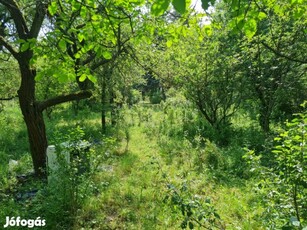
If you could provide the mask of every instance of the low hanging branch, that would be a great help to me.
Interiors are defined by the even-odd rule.
[[[18,98],[18,97],[16,94],[15,96],[11,96],[6,98],[0,98],[0,101],[7,101],[12,100],[16,98]]]
[[[48,108],[49,107],[57,105],[63,103],[71,101],[84,99],[88,98],[92,96],[92,93],[89,91],[83,91],[75,93],[74,93],[67,95],[62,95],[52,98],[46,100],[41,102],[38,102],[39,109],[42,111]]]

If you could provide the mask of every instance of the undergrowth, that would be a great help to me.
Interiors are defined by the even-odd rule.
[[[296,133],[291,131],[296,127],[293,122],[280,138],[273,141],[270,136],[262,136],[255,121],[246,118],[244,113],[234,119],[235,125],[229,129],[230,137],[227,144],[219,142],[225,137],[212,129],[195,109],[186,100],[173,98],[155,105],[144,103],[135,105],[130,108],[124,107],[117,116],[117,125],[107,127],[108,136],[101,132],[99,113],[93,113],[87,108],[76,113],[67,106],[53,111],[47,122],[47,131],[50,143],[57,146],[59,157],[64,151],[72,153],[70,164],[63,160],[59,169],[55,172],[53,181],[39,181],[32,177],[31,160],[27,149],[25,127],[18,125],[22,123],[21,115],[16,109],[16,105],[6,106],[0,115],[0,122],[2,126],[10,119],[14,119],[14,127],[5,127],[1,130],[0,141],[2,145],[0,163],[0,213],[1,225],[6,216],[20,216],[33,219],[39,216],[46,219],[47,229],[209,229],[262,229],[286,226],[293,228],[302,228],[307,215],[302,211],[297,212],[296,209],[304,210],[304,190],[301,190],[304,176],[296,161],[290,157],[266,156],[264,161],[262,155],[271,153],[273,149],[282,153],[292,150],[291,143],[298,142]],[[281,212],[281,204],[289,205],[295,191],[297,205],[288,212]],[[80,142],[90,144],[87,150],[77,147]],[[289,177],[281,173],[286,164],[290,172]],[[292,175],[295,170],[303,175],[298,178]],[[18,147],[11,146],[19,138],[18,151],[14,152]],[[291,134],[290,141],[286,138],[285,133]],[[302,182],[296,187],[298,179]],[[301,162],[305,162],[304,153]],[[268,179],[276,179],[274,183]],[[15,136],[17,131],[21,136]]]

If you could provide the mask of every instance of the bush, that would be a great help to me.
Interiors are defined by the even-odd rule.
[[[195,138],[195,142],[197,142],[196,147],[196,154],[194,160],[194,164],[198,170],[202,170],[206,167],[212,170],[214,170],[221,169],[225,164],[224,159],[222,155],[222,150],[220,149],[212,142],[199,136]]]
[[[244,156],[249,161],[252,171],[254,171],[255,175],[261,179],[256,190],[264,194],[264,203],[267,208],[264,214],[265,225],[272,229],[302,229],[307,226],[307,192],[306,194],[307,182],[306,164],[307,158],[305,153],[306,139],[306,134],[307,114],[306,111],[303,113],[296,114],[296,118],[291,121],[286,123],[286,129],[280,132],[280,135],[274,139],[276,143],[273,152],[272,150],[274,164],[270,167],[261,166],[261,156],[257,156],[252,150]]]
[[[180,189],[176,188],[173,184],[169,183],[167,186],[167,194],[164,199],[165,203],[169,204],[173,211],[177,213],[181,212],[182,220],[180,227],[183,229],[190,228],[188,229],[193,229],[198,227],[204,229],[223,229],[223,226],[221,222],[221,219],[214,206],[211,202],[209,198],[205,199],[198,195],[193,195],[189,190],[186,183],[183,183]]]
[[[160,91],[156,91],[152,93],[149,98],[151,103],[154,104],[159,104],[163,99],[164,98],[162,92]]]

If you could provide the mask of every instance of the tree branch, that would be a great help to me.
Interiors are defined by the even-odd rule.
[[[34,18],[32,24],[30,32],[30,37],[33,38],[37,38],[40,30],[42,26],[42,24],[46,14],[46,11],[47,7],[43,2],[37,1],[36,10]]]
[[[261,42],[262,45],[271,51],[278,56],[285,58],[291,61],[297,62],[303,64],[307,64],[307,61],[306,60],[302,60],[291,57],[284,54],[283,54],[277,50],[276,50],[264,42]]]
[[[12,100],[16,98],[18,98],[18,97],[16,94],[15,96],[11,96],[6,98],[0,98],[0,101],[7,101]]]
[[[57,105],[63,103],[76,100],[79,100],[91,97],[92,95],[93,94],[89,91],[82,91],[80,92],[74,93],[66,95],[62,95],[52,98],[46,100],[41,102],[38,102],[38,105],[41,112],[49,107]]]
[[[90,66],[92,67],[90,67],[91,71],[97,70],[96,69],[105,64],[110,62],[110,61],[114,59],[106,59],[102,58],[101,60],[97,62]]]
[[[26,21],[16,1],[14,0],[0,0],[0,4],[1,3],[7,8],[10,13],[12,18],[13,18],[18,34],[21,39],[26,39],[29,32],[29,30],[27,26]]]
[[[15,47],[12,47],[0,34],[0,44],[4,46],[17,60],[18,58],[18,52],[13,48]]]
[[[124,51],[134,60],[136,64],[140,66],[143,70],[148,71],[150,71],[157,76],[159,76],[161,75],[148,65],[143,64],[139,59],[135,53],[134,51],[133,53],[133,48],[129,46],[128,48],[124,48]]]

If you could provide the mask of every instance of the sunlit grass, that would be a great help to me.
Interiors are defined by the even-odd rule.
[[[108,173],[107,172],[99,173],[102,181],[109,181],[109,185],[103,190],[101,195],[97,197],[97,203],[101,204],[101,214],[97,215],[105,218],[107,226],[114,228],[133,229],[178,229],[181,221],[180,214],[175,214],[168,206],[163,203],[163,200],[166,195],[166,184],[170,182],[180,185],[184,180],[193,194],[211,198],[219,213],[227,229],[262,229],[255,219],[262,210],[259,204],[253,202],[255,195],[252,191],[248,191],[248,184],[238,182],[232,186],[226,183],[222,184],[218,184],[212,177],[206,174],[206,169],[202,174],[192,169],[191,153],[184,151],[184,147],[171,164],[166,161],[166,158],[160,155],[160,149],[155,136],[148,137],[146,134],[146,125],[138,127],[131,127],[129,130],[131,137],[129,145],[129,151],[118,155],[118,153],[106,163],[114,166],[113,171]]]
[[[179,229],[183,219],[180,210],[175,210],[163,201],[168,192],[167,185],[172,184],[178,188],[186,183],[190,196],[200,196],[203,200],[210,199],[220,216],[222,224],[228,229],[262,229],[259,219],[263,209],[256,194],[252,190],[252,182],[249,182],[238,176],[241,172],[239,168],[245,165],[237,165],[243,153],[241,148],[237,146],[226,149],[219,148],[212,143],[195,138],[192,142],[186,138],[178,135],[183,133],[181,129],[182,122],[179,111],[170,117],[158,107],[152,108],[148,106],[137,108],[143,111],[138,115],[136,110],[125,109],[124,120],[119,121],[117,126],[109,130],[115,138],[116,143],[111,144],[109,149],[100,144],[93,147],[96,156],[107,156],[100,161],[96,171],[89,179],[92,187],[91,192],[84,194],[85,198],[73,218],[73,229]],[[51,144],[55,135],[64,134],[78,125],[85,131],[85,138],[105,144],[105,140],[101,133],[100,114],[84,110],[75,115],[68,106],[53,112],[51,120],[46,119],[47,132]],[[7,109],[10,119],[14,119],[15,125],[9,132],[16,134],[16,130],[22,133],[22,138],[26,138],[25,126],[18,124],[23,124],[21,115],[15,105]],[[211,154],[214,160],[221,161],[216,169],[208,165],[207,154]],[[23,151],[19,153],[23,168],[31,168],[29,157],[22,157]],[[7,145],[1,154],[12,152],[13,148]],[[13,141],[15,137],[6,133],[3,139]],[[5,203],[14,210],[14,203]],[[26,142],[19,144],[25,149]],[[17,214],[23,212],[15,210]],[[16,209],[20,209],[20,206],[15,206]],[[127,131],[129,138],[127,142]],[[145,118],[140,116],[145,114]]]

